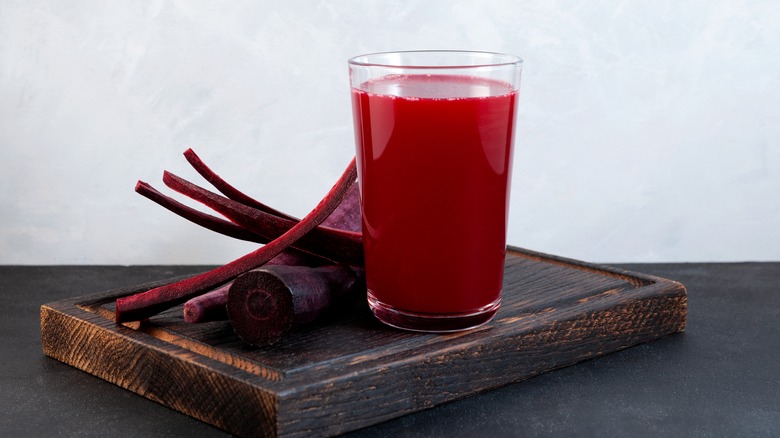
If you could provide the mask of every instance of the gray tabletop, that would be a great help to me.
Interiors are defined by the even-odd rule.
[[[485,393],[351,433],[355,437],[406,436],[659,436],[780,436],[780,263],[744,263],[639,264],[615,266],[681,281],[689,292],[689,315],[687,331]],[[42,355],[40,341],[39,308],[43,303],[205,270],[203,266],[88,267],[84,266],[37,267],[0,266],[0,289],[4,300],[0,308],[0,436],[113,436],[118,434],[140,436],[228,436],[224,432]]]

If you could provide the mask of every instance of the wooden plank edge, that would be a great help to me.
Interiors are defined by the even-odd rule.
[[[660,285],[676,294],[686,297],[683,306],[683,320],[680,328],[678,332],[684,331],[687,324],[687,289],[683,284],[677,281],[644,273],[641,273],[609,265],[597,264],[555,255],[539,252],[524,248],[509,245],[506,250],[514,252],[528,258],[534,258],[552,263],[593,272],[599,272],[606,275],[622,279],[628,282],[638,288],[644,288],[656,284]]]
[[[151,336],[134,334],[132,330],[119,326],[115,330],[102,327],[93,320],[102,318],[77,308],[61,309],[62,302],[41,306],[41,339],[44,354],[50,357],[194,418],[240,436],[276,436],[277,426],[278,401],[274,392],[258,386],[256,382],[248,382],[240,370],[230,371],[221,363],[203,364],[208,360],[175,346],[165,346],[163,342]],[[145,337],[142,343],[138,336]]]
[[[636,287],[640,287],[650,285],[654,283],[660,282],[682,286],[679,282],[664,278],[607,265],[593,263],[561,256],[544,253],[524,248],[508,245],[506,251],[516,253],[521,257],[535,259],[553,264],[559,265],[591,272],[596,272],[610,277],[623,279]]]

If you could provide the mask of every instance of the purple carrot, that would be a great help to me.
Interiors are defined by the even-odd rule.
[[[231,281],[205,294],[197,296],[184,303],[183,310],[183,314],[185,322],[192,323],[198,323],[227,320],[228,316],[226,307],[227,303],[228,291],[233,282]]]
[[[228,291],[231,281],[207,293],[195,297],[185,302],[183,309],[184,321],[191,323],[198,323],[211,321],[224,320],[228,320],[226,308]],[[315,267],[322,266],[325,261],[305,254],[288,249],[283,252],[269,261],[265,266],[276,265],[281,265]]]
[[[202,203],[223,215],[238,225],[254,233],[270,239],[275,239],[295,225],[297,221],[283,218],[240,203],[212,192],[166,171],[163,176],[163,182],[170,188],[182,194]],[[327,258],[337,263],[358,267],[363,265],[363,256],[362,233],[323,227],[317,227],[294,244],[296,248]]]
[[[262,247],[234,261],[203,274],[141,293],[117,299],[116,304],[116,322],[121,322],[145,319],[173,306],[182,303],[195,296],[203,293],[269,261],[307,233],[316,227],[332,213],[355,181],[357,176],[355,158],[324,198],[309,214],[279,237]]]
[[[349,300],[365,299],[365,282],[363,271],[337,265],[315,268],[275,265],[253,270],[238,277],[229,288],[227,308],[228,316],[236,334],[247,343],[258,346],[271,345],[282,339],[285,334],[296,327],[315,321],[331,309]]]

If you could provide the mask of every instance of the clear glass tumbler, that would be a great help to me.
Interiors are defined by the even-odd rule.
[[[487,322],[495,315],[501,302],[513,150],[514,124],[522,63],[520,58],[506,54],[460,51],[411,51],[361,55],[349,60],[352,99],[363,218],[363,232],[369,305],[378,319],[391,326],[415,331],[446,332],[472,328]]]

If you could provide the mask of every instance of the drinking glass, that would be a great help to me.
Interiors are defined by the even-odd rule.
[[[375,316],[389,326],[416,331],[445,332],[464,330],[484,324],[494,316],[501,302],[513,152],[514,124],[522,61],[519,57],[497,53],[461,51],[408,51],[367,54],[349,59],[349,64],[361,205],[368,301]]]

